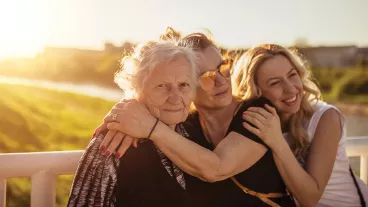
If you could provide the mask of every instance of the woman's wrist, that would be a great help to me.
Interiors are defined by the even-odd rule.
[[[159,121],[159,120],[157,117],[156,120],[152,128],[151,129],[151,130],[148,136],[147,135],[147,139],[151,139],[150,138],[156,127]]]
[[[269,146],[276,155],[281,155],[281,153],[286,152],[284,151],[290,149],[290,147],[283,136],[282,135],[278,135],[280,136],[275,137],[275,140],[273,146]]]
[[[163,123],[164,122],[158,121],[156,126],[151,135],[150,140],[154,141],[153,142],[157,141],[162,138],[165,137],[165,133],[166,135],[168,131],[166,130],[170,130],[172,131],[172,129],[170,129],[170,127]]]

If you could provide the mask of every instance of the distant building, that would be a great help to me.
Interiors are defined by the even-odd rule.
[[[92,50],[84,49],[72,48],[52,47],[45,47],[44,51],[42,55],[44,58],[48,59],[52,58],[65,59],[69,59],[78,56],[100,57],[103,55],[103,51],[101,50]]]
[[[368,67],[368,48],[359,48],[358,51],[358,66],[364,67]]]
[[[129,42],[125,42],[120,46],[116,46],[112,43],[105,43],[104,47],[104,51],[108,53],[118,53],[122,54],[126,52],[130,52],[133,51],[133,46],[134,48],[135,44]]]
[[[311,67],[318,68],[344,68],[355,67],[356,65],[358,53],[358,48],[355,46],[342,46],[340,47],[314,47],[302,48],[298,48],[298,50],[304,57],[309,63]]]
[[[357,67],[368,67],[368,47],[360,48],[356,46],[335,46],[331,47],[302,47],[296,48],[303,56],[308,62],[311,67],[316,68],[334,68],[339,69]],[[129,53],[133,51],[134,44],[129,42],[125,42],[120,46],[116,46],[111,43],[105,43],[103,50],[93,50],[73,48],[47,47],[44,50],[43,57],[47,58],[69,59],[77,56],[81,56],[99,59],[101,57],[107,53],[110,54],[116,54],[120,55]],[[236,57],[245,52],[248,49],[241,49],[231,50],[221,49],[221,53],[230,55],[232,57]]]
[[[46,58],[48,58],[52,57],[62,59],[66,59],[78,56],[86,56],[98,58],[106,54],[106,53],[121,54],[132,51],[134,44],[129,42],[125,42],[120,46],[115,46],[114,44],[110,43],[105,43],[104,48],[103,50],[80,49],[78,48],[49,47],[45,47],[42,55]]]
[[[297,48],[298,50],[304,57],[309,63],[311,67],[318,68],[349,68],[356,67],[359,65],[366,67],[368,62],[368,48],[359,48],[355,46],[341,46],[339,47],[315,47],[301,48]]]

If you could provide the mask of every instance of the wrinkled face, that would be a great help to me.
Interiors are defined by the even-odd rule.
[[[302,82],[297,70],[294,66],[285,56],[281,55],[277,55],[261,64],[256,73],[256,83],[260,89],[263,96],[272,102],[280,114],[287,115],[291,115],[297,112],[300,108],[301,101],[303,94],[303,87]]]
[[[190,104],[194,97],[196,79],[192,72],[190,64],[184,56],[176,56],[170,63],[158,65],[149,75],[144,83],[142,91],[139,100],[143,102],[148,108],[152,114],[154,116],[158,118],[167,125],[173,125],[185,121],[189,111]]]
[[[213,79],[214,84],[211,84],[199,82],[200,86],[197,90],[194,102],[197,108],[200,107],[209,108],[213,109],[226,107],[230,104],[232,100],[231,79],[230,77],[226,77],[222,76],[218,71]],[[211,46],[200,52],[199,74],[203,74],[209,71],[215,71],[222,62],[223,60],[221,55],[217,48]],[[208,85],[213,85],[209,88]]]

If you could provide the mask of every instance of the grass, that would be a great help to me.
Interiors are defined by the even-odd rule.
[[[0,153],[21,152],[77,150],[84,149],[87,145],[91,137],[94,130],[101,122],[106,113],[110,110],[114,103],[97,98],[65,92],[24,86],[0,84],[0,110],[1,114],[0,125]],[[8,180],[7,195],[7,207],[30,206],[30,178],[14,178]],[[57,206],[66,206],[67,199],[73,175],[64,175],[57,178]]]

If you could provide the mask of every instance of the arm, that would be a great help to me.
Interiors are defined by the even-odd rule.
[[[304,206],[315,206],[320,199],[331,175],[334,164],[341,135],[341,126],[339,114],[333,109],[329,109],[323,114],[319,123],[318,124],[314,138],[310,146],[310,151],[305,164],[305,171],[300,165],[287,144],[281,145],[273,150],[275,154],[275,161],[285,182],[298,201]]]
[[[183,170],[190,174],[208,182],[213,182],[226,179],[247,169],[253,165],[264,155],[267,150],[264,146],[251,140],[236,132],[232,132],[219,143],[214,151],[206,149],[171,130],[168,126],[160,122],[155,129],[151,138],[164,154]]]
[[[113,157],[109,159],[99,153],[98,149],[103,137],[102,133],[97,137],[93,138],[81,158],[73,181],[69,199],[67,206],[70,207],[80,205],[89,205],[89,202],[100,202],[100,200],[96,200],[95,196],[98,191],[106,191],[107,193],[105,199],[110,200],[115,196],[112,192],[112,190],[116,183],[116,180],[113,179],[114,175],[114,172],[107,169],[113,168],[117,165],[119,161]]]
[[[273,136],[273,141],[265,142],[270,146],[273,151],[276,164],[281,175],[289,190],[302,206],[315,206],[319,201],[330,178],[336,155],[339,141],[341,136],[341,130],[340,115],[333,109],[328,109],[322,116],[318,124],[314,138],[310,146],[310,150],[305,167],[305,170],[301,167],[290,148],[282,136],[281,131],[272,133],[273,134],[278,134],[277,136]],[[266,136],[259,135],[261,138]]]
[[[150,138],[168,158],[174,162],[179,167],[188,173],[201,179],[206,181],[213,182],[228,178],[247,169],[259,160],[267,150],[266,147],[243,136],[238,133],[232,132],[218,144],[214,151],[209,150],[195,143],[180,135],[170,128],[161,122],[159,122]],[[153,117],[145,106],[137,101],[133,100],[129,105],[129,102],[121,103],[112,111],[116,114],[121,114],[117,118],[116,122],[112,122],[107,125],[108,129],[122,132],[134,137],[147,137],[151,130],[155,122],[155,118]]]

